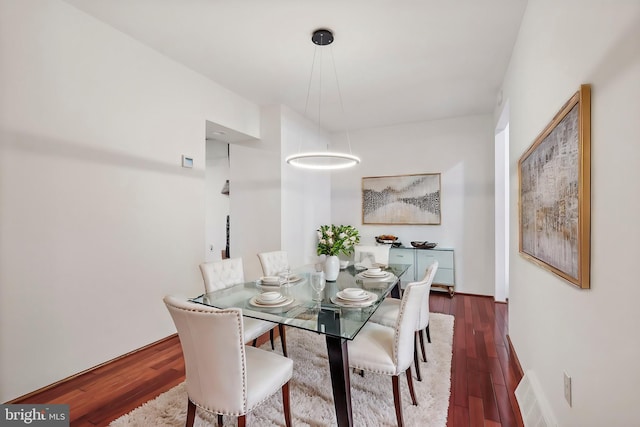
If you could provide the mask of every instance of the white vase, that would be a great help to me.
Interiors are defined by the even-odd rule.
[[[325,261],[324,268],[325,277],[326,281],[334,281],[338,278],[340,267],[340,259],[336,256],[327,256]]]

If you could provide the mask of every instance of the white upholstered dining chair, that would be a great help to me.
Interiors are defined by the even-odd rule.
[[[186,427],[193,427],[197,406],[205,411],[218,415],[218,425],[222,426],[222,415],[238,416],[238,426],[244,426],[246,422],[246,415],[269,397],[281,389],[286,427],[291,427],[289,382],[293,372],[293,361],[280,355],[244,345],[242,313],[240,309],[231,309],[221,310],[187,301],[171,296],[165,296],[164,302],[171,315],[177,330],[184,356],[186,372],[186,384],[188,399]]]
[[[356,245],[354,248],[354,263],[367,265],[378,264],[388,266],[389,262],[390,245]]]
[[[414,282],[408,284],[403,294],[396,324],[391,327],[368,321],[353,340],[348,342],[348,350],[349,366],[355,369],[392,376],[392,384],[397,422],[399,427],[403,427],[402,404],[400,393],[399,375],[405,372],[413,405],[417,405],[412,378],[411,367],[415,345],[414,333],[416,324],[419,318],[421,305],[425,296],[429,290],[429,285],[425,282]]]
[[[219,261],[201,263],[199,267],[202,275],[206,292],[211,292],[222,289],[241,283],[245,283],[242,258],[232,258]],[[279,330],[283,354],[287,357],[286,342],[286,337],[284,325],[257,319],[246,317],[244,319],[244,326],[245,342],[253,341],[254,347],[257,342],[257,338],[269,331],[272,349],[275,349],[274,340],[274,328],[277,326]]]
[[[259,258],[264,276],[276,276],[280,273],[287,268],[289,268],[288,255],[286,251],[273,251],[269,252],[264,252],[258,253],[258,258]]]
[[[418,321],[415,328],[414,357],[414,361],[417,378],[421,382],[421,375],[417,350],[417,341],[419,340],[421,348],[422,356],[425,362],[427,361],[423,335],[423,331],[426,332],[428,342],[430,343],[429,318],[430,314],[429,299],[429,293],[433,280],[438,268],[438,261],[436,260],[426,269],[425,276],[419,283],[426,283],[428,286],[428,290],[421,304]],[[374,322],[387,326],[392,327],[396,324],[401,308],[401,300],[394,298],[386,298],[380,305],[370,320]]]

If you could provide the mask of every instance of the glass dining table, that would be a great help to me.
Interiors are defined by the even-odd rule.
[[[310,283],[315,270],[313,266],[306,266],[292,272],[287,283],[279,285],[262,284],[260,280],[238,284],[228,288],[203,294],[190,301],[222,309],[229,308],[241,308],[244,316],[269,321],[325,335],[327,348],[337,422],[338,426],[353,426],[347,341],[354,339],[387,295],[399,297],[400,291],[400,278],[410,266],[409,264],[391,264],[379,274],[375,275],[357,269],[352,265],[341,271],[336,281],[327,283],[321,294],[313,290]],[[348,288],[359,288],[366,292],[367,297],[360,300],[341,299],[342,291]],[[266,291],[278,291],[283,296],[274,304],[260,302],[259,296]]]

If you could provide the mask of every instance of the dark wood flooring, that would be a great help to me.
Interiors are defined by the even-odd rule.
[[[444,292],[431,292],[431,311],[452,314],[455,318],[452,370],[452,384],[447,427],[471,427],[480,426],[493,427],[524,426],[513,393],[522,376],[517,360],[508,343],[507,305],[493,302],[493,298],[459,294],[451,298]],[[185,373],[183,357],[178,339],[174,336],[152,346],[125,356],[68,380],[11,402],[16,403],[64,403],[70,405],[71,426],[103,426],[183,381]]]

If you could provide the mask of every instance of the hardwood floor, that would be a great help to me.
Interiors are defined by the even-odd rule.
[[[452,369],[452,384],[447,427],[477,426],[496,427],[516,426],[524,427],[514,392],[522,376],[516,356],[511,350],[507,337],[508,331],[507,304],[495,303],[492,298],[457,294],[451,299],[431,293],[430,311],[455,315]]]
[[[524,427],[513,391],[521,378],[520,369],[508,343],[507,304],[495,304],[492,298],[458,294],[451,298],[446,293],[431,292],[431,311],[455,315],[452,369],[452,384],[447,427],[473,427],[477,426],[496,427]],[[42,391],[11,402],[16,403],[64,403],[70,405],[71,426],[103,426],[183,381],[185,375],[183,358],[178,338],[175,336]]]

